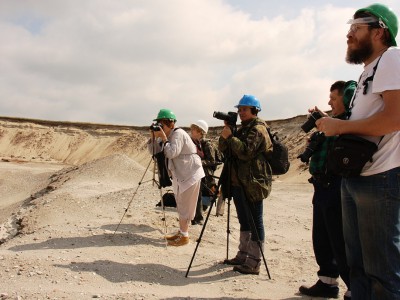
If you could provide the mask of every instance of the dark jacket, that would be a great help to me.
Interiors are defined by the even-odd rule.
[[[255,202],[261,201],[270,195],[272,178],[270,168],[267,162],[266,158],[272,151],[272,144],[267,131],[267,124],[262,120],[257,117],[249,121],[243,122],[241,127],[234,136],[227,139],[220,137],[219,142],[219,148],[228,158],[231,157],[231,174],[230,181],[231,185],[240,185],[245,192],[248,201]]]

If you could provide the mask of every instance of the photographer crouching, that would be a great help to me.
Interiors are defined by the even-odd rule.
[[[323,132],[316,131],[309,138],[305,151],[297,157],[304,163],[309,163],[309,171],[312,176],[308,181],[314,185],[314,193],[312,201],[313,205],[313,223],[312,236],[314,252],[319,269],[317,273],[319,280],[311,287],[302,286],[298,289],[302,294],[315,297],[337,298],[339,293],[338,282],[339,275],[347,286],[347,290],[345,295],[345,299],[351,299],[349,272],[349,268],[346,260],[345,248],[342,225],[341,200],[341,177],[337,175],[331,174],[327,168],[327,155],[336,137],[326,137]],[[330,99],[328,103],[332,109],[332,118],[347,119],[347,112],[352,98],[357,85],[355,81],[337,81],[330,87]],[[314,128],[316,120],[325,115],[316,107],[309,111],[311,114],[307,121],[303,124],[302,129],[307,132]]]
[[[223,172],[220,181],[223,177],[223,182],[221,186],[224,198],[233,198],[240,226],[240,233],[239,250],[234,258],[224,260],[225,264],[234,265],[233,270],[245,274],[259,274],[265,237],[263,221],[263,199],[267,198],[271,190],[272,175],[266,157],[272,153],[272,144],[267,131],[267,123],[256,116],[261,109],[259,100],[251,95],[244,95],[236,106],[239,114],[231,112],[227,114],[215,112],[214,117],[225,120],[225,126],[222,131],[219,140],[219,148],[224,154],[225,160]],[[236,132],[236,120],[238,114],[243,124]],[[226,170],[229,170],[225,175]]]
[[[174,234],[165,237],[169,246],[182,246],[189,243],[189,225],[194,216],[201,183],[201,179],[205,175],[200,158],[197,154],[196,147],[191,138],[185,130],[175,126],[177,120],[175,115],[170,109],[161,109],[155,119],[156,123],[150,126],[151,137],[148,143],[148,149],[153,155],[162,151],[166,159],[166,166],[170,175],[172,175],[172,184],[177,206],[177,210],[179,217],[179,231]]]

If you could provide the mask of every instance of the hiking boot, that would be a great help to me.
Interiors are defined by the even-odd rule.
[[[248,244],[251,236],[251,232],[249,231],[241,231],[240,234],[239,247],[238,245],[239,250],[234,258],[230,259],[226,259],[221,263],[228,265],[234,265],[234,266],[238,265],[242,265],[245,261],[247,257],[248,253],[247,252]]]
[[[338,286],[334,285],[325,284],[320,280],[318,280],[317,283],[310,287],[300,286],[299,290],[301,294],[310,296],[314,297],[333,298],[338,298],[339,290]]]
[[[240,273],[245,274],[259,275],[260,271],[260,266],[258,265],[254,267],[249,266],[249,265],[244,264],[242,265],[238,265],[233,268],[233,271],[236,271]]]
[[[178,232],[173,235],[165,236],[165,239],[168,241],[174,240],[180,236],[181,234],[179,230]]]
[[[235,257],[231,259],[225,259],[223,262],[223,264],[230,265],[242,265],[245,261],[245,257],[241,259],[242,258]]]
[[[186,237],[180,234],[176,239],[172,240],[168,240],[168,245],[171,246],[181,246],[185,245],[189,243],[189,237]]]
[[[260,271],[261,259],[261,254],[260,245],[262,250],[263,248],[263,241],[257,242],[259,241],[254,241],[250,240],[248,243],[247,248],[247,257],[246,257],[244,262],[240,265],[236,265],[233,269],[235,271],[239,272],[243,274],[248,274],[259,275]]]

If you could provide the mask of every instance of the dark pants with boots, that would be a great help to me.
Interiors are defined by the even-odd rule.
[[[314,185],[313,208],[313,226],[312,237],[315,256],[319,269],[317,273],[319,279],[316,284],[310,287],[302,286],[299,289],[302,294],[317,297],[337,297],[339,291],[337,279],[340,276],[350,291],[350,285],[349,268],[347,264],[344,239],[343,234],[341,202],[341,178],[337,177],[333,178],[329,182],[321,180],[314,176],[310,181]]]
[[[263,201],[255,202],[247,202],[243,189],[238,186],[232,186],[232,194],[235,205],[240,226],[241,237],[247,232],[251,232],[250,239],[247,245],[247,249],[244,250],[247,254],[245,261],[240,265],[235,266],[234,270],[242,273],[251,274],[258,274],[260,267],[262,254],[260,248],[263,249],[263,245],[265,237],[265,234],[263,222]],[[243,252],[240,248],[238,254]]]
[[[341,198],[340,191],[341,179],[336,177],[328,186],[317,181],[312,182],[314,186],[313,207],[313,229],[312,234],[313,244],[316,261],[319,266],[318,276],[322,276],[336,278],[341,277],[350,290],[349,268],[347,264],[342,225]]]

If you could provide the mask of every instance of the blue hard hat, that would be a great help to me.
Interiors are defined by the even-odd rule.
[[[240,100],[238,104],[238,105],[234,106],[237,108],[241,106],[247,106],[256,107],[258,111],[261,111],[261,107],[260,102],[255,96],[251,95],[244,95]]]

